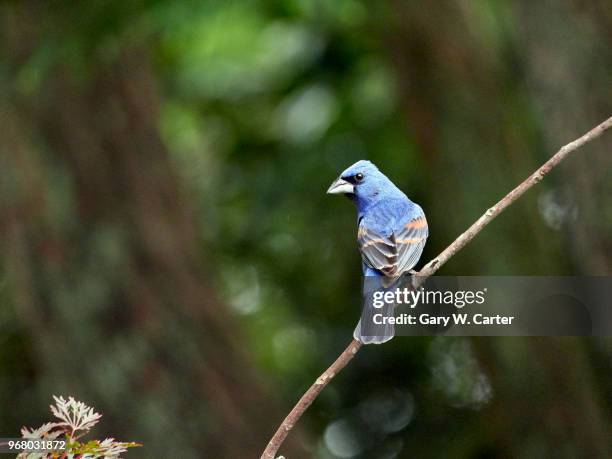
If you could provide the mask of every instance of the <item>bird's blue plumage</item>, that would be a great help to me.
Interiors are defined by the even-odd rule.
[[[345,193],[356,203],[358,214],[358,244],[362,257],[363,271],[367,284],[368,278],[380,278],[383,286],[387,288],[416,265],[424,247],[428,234],[428,228],[424,213],[421,207],[412,201],[369,161],[361,160],[346,169],[328,190],[329,193]],[[359,324],[355,332],[355,338],[365,343],[380,343],[391,339],[393,335],[392,326],[379,336],[364,336]],[[367,303],[364,308],[364,314],[369,312]],[[393,308],[386,313],[393,314]]]

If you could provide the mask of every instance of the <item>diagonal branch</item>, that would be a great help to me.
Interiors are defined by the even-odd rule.
[[[564,146],[545,163],[486,212],[451,244],[429,263],[417,274],[420,283],[433,274],[452,257],[467,244],[488,224],[498,215],[538,182],[571,153],[598,137],[608,129],[612,127],[612,116],[582,136]],[[291,430],[303,414],[333,377],[346,366],[362,346],[360,342],[353,340],[337,359],[315,382],[306,392],[283,421],[263,452],[261,459],[275,459],[278,450]]]
[[[303,414],[309,407],[319,394],[331,380],[336,375],[346,366],[362,346],[361,342],[354,339],[336,360],[311,386],[304,394],[284,420],[270,441],[260,459],[275,459],[275,455],[288,434]]]
[[[612,116],[577,139],[564,146],[546,162],[526,179],[486,212],[450,245],[435,258],[426,265],[418,274],[420,278],[424,279],[432,275],[444,264],[470,241],[489,223],[498,215],[527,191],[541,180],[555,167],[571,153],[598,137],[608,129],[612,127]]]

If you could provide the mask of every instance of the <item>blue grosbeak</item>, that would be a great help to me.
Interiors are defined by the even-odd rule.
[[[381,285],[386,289],[397,284],[402,275],[411,271],[421,256],[428,234],[427,222],[422,208],[413,202],[399,189],[370,161],[362,160],[347,168],[326,192],[332,194],[345,194],[356,204],[358,212],[358,225],[357,240],[362,259],[364,279],[364,294],[366,301],[361,319],[354,332],[354,338],[365,344],[386,342],[394,336],[394,325],[386,324],[372,331],[371,323],[374,314],[381,313],[387,317],[393,315],[394,305],[390,305],[381,311],[377,311],[368,299],[367,293],[373,291],[368,286],[368,281],[378,289]]]

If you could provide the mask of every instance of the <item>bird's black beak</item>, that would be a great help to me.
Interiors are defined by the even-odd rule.
[[[340,177],[333,182],[327,191],[327,194],[354,194],[354,185],[343,179]]]

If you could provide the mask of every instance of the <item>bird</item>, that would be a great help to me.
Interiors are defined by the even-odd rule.
[[[327,190],[327,194],[338,194],[345,195],[357,205],[357,243],[361,256],[364,281],[364,294],[365,302],[360,320],[353,334],[354,338],[364,344],[381,344],[392,339],[395,333],[394,325],[387,323],[381,326],[371,326],[374,313],[381,313],[387,317],[392,316],[395,308],[393,304],[380,311],[373,307],[371,299],[373,290],[393,288],[405,274],[414,274],[412,270],[421,256],[429,233],[427,221],[423,209],[411,200],[386,176],[369,160],[360,160],[343,171]]]

